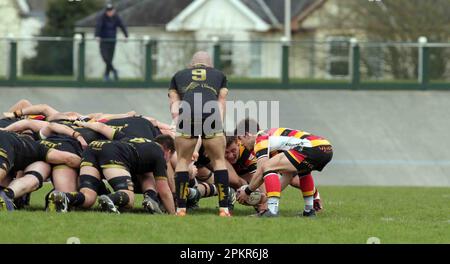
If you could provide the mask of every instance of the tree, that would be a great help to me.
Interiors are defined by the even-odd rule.
[[[330,13],[329,25],[335,28],[354,29],[366,36],[367,40],[385,42],[417,42],[418,38],[422,36],[426,36],[429,42],[446,42],[449,40],[448,33],[448,29],[450,25],[450,16],[447,15],[450,11],[450,1],[446,0],[435,0],[431,1],[415,0],[390,0],[376,1],[354,0],[340,0],[335,2],[339,7],[337,12]],[[413,78],[417,76],[418,61],[418,52],[417,48],[404,47],[394,45],[390,45],[381,53],[384,57],[385,66],[389,67],[390,72],[394,77],[404,79]],[[443,77],[445,73],[446,63],[446,58],[449,54],[449,49],[437,48],[431,48],[430,53],[430,77],[434,79]],[[363,62],[366,66],[370,63],[365,60],[363,55]]]
[[[55,36],[72,38],[74,33],[74,26],[76,21],[101,9],[104,2],[103,0],[73,1],[49,0],[48,7],[46,14],[47,18],[46,26],[41,31],[41,36]],[[28,60],[24,60],[24,74],[44,74],[71,75],[73,72],[73,41],[39,41],[37,48],[37,56]]]

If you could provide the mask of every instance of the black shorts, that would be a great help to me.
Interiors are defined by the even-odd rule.
[[[39,141],[41,142],[40,143],[50,148],[56,149],[62,151],[68,152],[76,155],[81,156],[81,155],[83,151],[81,145],[77,140],[69,138],[63,140],[48,138],[44,140]]]
[[[284,152],[284,153],[288,159],[296,168],[300,177],[307,175],[314,170],[318,171],[322,171],[325,166],[331,161],[333,154],[332,145],[324,145],[310,148],[304,148],[300,147],[300,146]]]
[[[222,122],[219,114],[205,114],[200,117],[196,118],[194,116],[188,117],[183,117],[180,114],[180,119],[176,131],[176,136],[179,136],[189,138],[195,138],[200,135],[203,139],[212,138],[218,136],[223,136],[224,134]]]
[[[0,147],[0,168],[4,170],[8,173],[10,171],[14,164],[14,153],[13,148],[8,147],[7,145],[4,145]]]
[[[88,149],[85,150],[82,155],[82,160],[81,167],[86,166],[91,166],[96,167],[100,172],[102,169],[113,168],[120,168],[131,172],[132,166],[132,158],[134,155],[126,145],[119,142],[113,141],[95,141],[90,144]]]

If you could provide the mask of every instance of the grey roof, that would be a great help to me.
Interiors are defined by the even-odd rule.
[[[284,5],[285,1],[275,0],[263,0],[272,12],[279,22],[284,23]],[[308,7],[315,2],[319,1],[317,0],[291,0],[291,19],[295,17],[296,17]]]
[[[164,25],[169,22],[194,0],[120,0],[115,5],[118,13],[126,26],[153,26]],[[91,15],[76,22],[76,26],[81,27],[94,27],[96,22],[96,17],[104,10],[99,10],[99,11]]]
[[[116,2],[116,8],[121,18],[127,26],[144,26],[165,25],[178,15],[181,11],[194,1],[192,0],[120,0]],[[277,28],[284,23],[284,1],[280,0],[241,0],[244,4],[263,20],[273,27]],[[291,18],[297,17],[300,14],[313,3],[321,0],[291,0]],[[96,17],[102,10],[76,22],[76,26],[81,27],[95,27]]]

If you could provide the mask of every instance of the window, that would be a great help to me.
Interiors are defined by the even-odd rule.
[[[327,37],[328,45],[327,68],[327,72],[330,77],[337,78],[344,78],[349,76],[349,66],[350,50],[350,46],[349,37]]]
[[[255,42],[251,42],[250,47],[250,73],[251,77],[261,77],[261,67],[262,69],[261,61],[262,43],[259,41],[253,41]]]

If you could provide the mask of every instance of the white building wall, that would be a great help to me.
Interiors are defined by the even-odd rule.
[[[6,38],[10,36],[17,38],[28,38],[39,34],[40,30],[43,26],[42,22],[37,19],[31,17],[29,18],[23,18],[19,16],[19,11],[15,3],[15,0],[1,0],[0,3],[0,77],[4,77],[8,74],[9,58],[9,42]],[[22,63],[25,58],[30,58],[36,55],[35,49],[38,43],[34,41],[22,41],[24,40],[18,42],[17,67],[17,74],[22,76]]]

